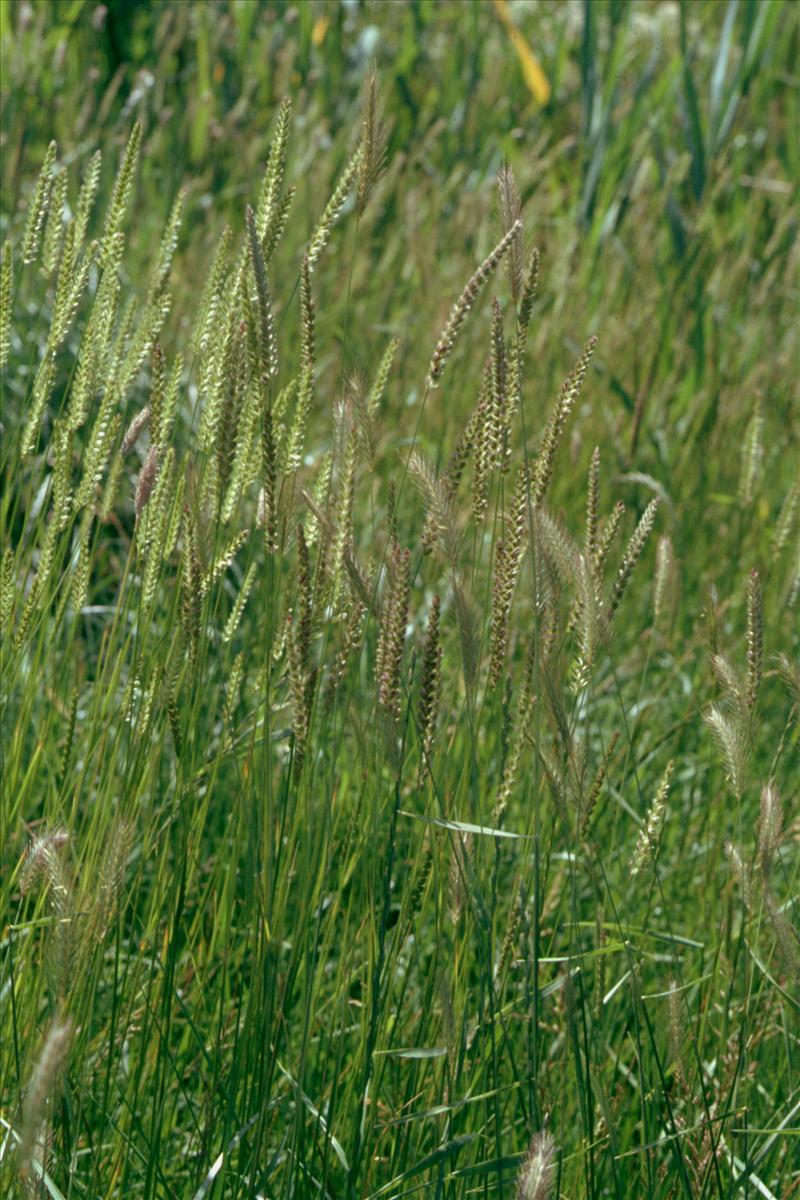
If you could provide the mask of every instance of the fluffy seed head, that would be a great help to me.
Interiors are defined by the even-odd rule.
[[[556,1150],[555,1142],[549,1132],[542,1131],[535,1134],[531,1141],[527,1156],[522,1165],[517,1182],[517,1200],[547,1200],[551,1193],[553,1164]]]
[[[33,1071],[25,1096],[23,1106],[18,1159],[23,1176],[28,1173],[36,1145],[47,1117],[47,1108],[56,1090],[65,1066],[73,1033],[73,1023],[67,1018],[63,1020],[57,1019],[51,1025]]]

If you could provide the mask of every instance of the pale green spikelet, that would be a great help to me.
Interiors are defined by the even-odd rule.
[[[53,511],[52,518],[61,532],[65,529],[72,511],[72,433],[64,420],[58,420],[54,426],[52,440],[54,447],[54,468],[52,480],[52,501]]]
[[[98,187],[103,154],[98,150],[91,158],[86,168],[81,189],[75,211],[75,246],[78,251],[82,245],[86,234]]]
[[[37,257],[44,221],[47,214],[50,201],[57,150],[56,141],[51,141],[48,146],[42,166],[29,202],[26,225],[22,246],[22,263],[27,264],[33,262]]]
[[[625,512],[625,504],[621,501],[617,501],[611,513],[604,524],[597,546],[594,558],[594,568],[598,579],[602,578],[609,553],[621,525],[622,518]]]
[[[516,222],[506,233],[494,249],[473,274],[452,308],[446,325],[435,347],[428,373],[428,386],[433,387],[438,384],[447,361],[451,353],[458,334],[482,287],[491,276],[510,248],[521,227],[521,222]]]
[[[391,339],[383,355],[366,400],[366,410],[370,418],[374,419],[377,416],[386,387],[393,362],[400,344],[399,339],[395,337]]]
[[[540,257],[538,249],[534,248],[530,256],[523,283],[519,307],[518,323],[520,344],[523,344],[528,332],[532,311],[538,288]]]
[[[312,492],[312,500],[315,509],[325,508],[330,495],[333,470],[333,455],[329,452],[322,456],[319,463],[317,475]],[[309,546],[315,545],[320,536],[321,528],[320,522],[313,508],[306,526],[306,541]]]
[[[268,266],[278,244],[284,234],[292,204],[296,193],[295,187],[290,185],[274,210],[265,230],[261,243],[264,262]]]
[[[151,296],[159,295],[168,277],[177,244],[182,217],[185,196],[182,188],[177,194],[172,206],[161,240],[155,262],[151,271],[149,283],[149,292]]]
[[[174,466],[174,450],[169,447],[160,466],[150,502],[137,526],[137,535],[145,562],[142,584],[143,603],[150,608],[155,598],[161,564],[168,549],[168,534],[173,517],[176,498],[176,486]]]
[[[301,313],[301,351],[300,368],[293,419],[282,448],[280,467],[284,473],[291,474],[298,469],[302,461],[306,425],[313,401],[313,384],[315,353],[315,310],[310,283],[310,262],[305,255],[301,273],[300,299]]]
[[[214,433],[214,450],[217,473],[216,478],[217,497],[220,503],[224,501],[230,481],[241,427],[241,423],[247,397],[248,353],[246,324],[240,321],[228,345],[222,380],[222,396],[217,424]]]
[[[495,560],[490,641],[490,663],[489,678],[490,686],[496,687],[502,678],[505,666],[511,610],[526,546],[525,535],[529,502],[528,479],[524,469],[519,472],[512,500],[506,529],[497,542]]]
[[[100,523],[107,523],[112,519],[124,470],[125,463],[121,453],[116,453],[112,458],[102,496],[97,513]]]
[[[260,372],[265,381],[278,375],[277,345],[270,290],[262,251],[256,227],[255,218],[252,208],[247,205],[246,214],[250,260],[255,283],[257,304],[257,323],[256,327]]]
[[[520,412],[522,404],[522,382],[524,350],[521,339],[517,333],[512,340],[508,356],[507,379],[507,422],[510,432],[510,422],[512,417]],[[506,465],[509,460],[510,446],[506,456]]]
[[[63,340],[69,320],[68,313],[73,292],[75,265],[75,220],[71,220],[65,230],[63,236],[58,276],[56,285],[51,322],[51,328],[48,341],[52,352],[56,350]]]
[[[55,366],[53,352],[47,351],[40,364],[33,386],[28,417],[23,433],[21,445],[21,451],[24,458],[34,453],[38,441],[41,423],[55,380]]]
[[[235,658],[230,671],[226,685],[222,722],[225,733],[226,748],[231,749],[233,743],[232,730],[234,715],[239,702],[242,682],[244,674],[245,658],[245,651],[240,651]]]
[[[292,103],[290,97],[284,97],[279,108],[275,131],[270,147],[267,166],[256,210],[256,226],[259,237],[263,239],[275,214],[285,173],[287,148],[291,125]]]
[[[534,505],[540,505],[552,479],[556,453],[559,446],[567,419],[578,397],[596,345],[597,339],[593,336],[588,341],[577,363],[564,382],[560,394],[547,423],[533,469],[532,490],[532,498]]]
[[[168,560],[175,552],[181,527],[185,488],[185,478],[184,474],[178,474],[175,483],[174,493],[169,512],[169,518],[164,530],[163,560]]]
[[[11,320],[13,277],[13,262],[11,242],[7,241],[3,244],[2,259],[0,266],[0,369],[4,368],[8,361],[11,343]]]
[[[222,640],[225,644],[231,642],[240,623],[245,606],[256,577],[256,563],[251,563],[246,572],[234,604],[223,631]]]
[[[212,586],[224,573],[230,565],[239,550],[246,540],[250,530],[244,529],[232,537],[224,549],[215,560],[204,575],[201,586],[202,595],[207,595]]]
[[[119,281],[110,273],[104,273],[94,298],[91,316],[83,334],[77,368],[69,394],[66,422],[74,432],[86,422],[92,402],[98,389],[106,383],[109,374],[108,364],[111,348],[112,332],[116,317],[120,288]]]
[[[107,213],[100,251],[100,261],[103,267],[109,270],[115,270],[121,260],[123,245],[122,226],[129,202],[140,148],[142,133],[141,123],[137,120],[134,124],[117,175]]]
[[[117,436],[121,420],[120,414],[112,412],[115,407],[113,393],[103,401],[91,433],[89,443],[84,455],[84,468],[82,478],[74,496],[74,507],[77,511],[89,504],[93,498],[111,454],[113,444]]]
[[[13,549],[9,546],[4,551],[0,568],[0,632],[5,639],[10,632],[10,624],[13,611],[16,592],[15,583],[15,559]]]
[[[215,453],[217,446],[217,432],[225,399],[225,379],[230,370],[231,359],[234,352],[234,344],[240,333],[240,322],[237,317],[236,309],[227,313],[207,355],[208,359],[208,367],[204,368],[201,389],[204,399],[199,432],[199,442],[202,450],[210,454]]]
[[[176,418],[184,365],[182,354],[178,353],[175,358],[165,383],[162,410],[159,425],[159,447],[164,450],[171,439]]]
[[[75,254],[75,225],[73,220],[68,225],[64,240],[58,276],[49,343],[53,353],[63,345],[83,294],[88,284],[93,258],[93,246],[86,251],[80,263],[76,263]]]
[[[54,271],[59,259],[65,231],[65,217],[67,206],[67,170],[62,166],[56,172],[53,179],[42,244],[42,259],[41,270],[48,276]]]
[[[282,424],[291,403],[297,392],[298,383],[297,379],[293,379],[283,388],[280,391],[272,403],[272,408],[273,428],[278,432],[280,427],[285,433],[285,428]],[[276,433],[276,442],[279,440]]]
[[[91,535],[93,515],[90,511],[86,510],[83,515],[78,541],[78,552],[74,570],[71,591],[71,602],[74,611],[78,616],[86,605],[91,572]]]
[[[301,339],[300,356],[301,371],[308,369],[312,371],[315,363],[315,307],[311,285],[311,266],[309,258],[305,253],[301,266],[300,289],[300,335]]]
[[[223,500],[221,512],[223,522],[227,523],[231,520],[246,489],[257,479],[259,472],[259,448],[255,437],[260,418],[260,392],[257,384],[251,384],[246,392],[236,440],[236,446],[227,491]]]
[[[654,863],[658,850],[665,818],[667,801],[669,794],[670,782],[674,764],[670,760],[665,770],[655,798],[652,804],[638,838],[629,870],[631,875],[635,876]]]
[[[346,165],[339,179],[310,241],[306,254],[309,270],[312,270],[317,260],[327,244],[334,226],[340,214],[348,195],[360,169],[363,155],[363,148],[361,143]]]
[[[659,504],[659,498],[655,497],[647,506],[627,546],[620,566],[614,581],[608,607],[608,619],[612,617],[618,606],[629,581],[634,568],[641,555],[646,541],[652,529]]]
[[[116,361],[112,369],[112,379],[122,401],[156,342],[171,307],[171,297],[166,293],[162,293],[149,299],[141,315],[124,353]]]
[[[201,356],[199,390],[204,391],[206,386],[208,367],[213,357],[208,350],[217,330],[223,296],[223,290],[227,272],[229,268],[229,257],[233,233],[228,225],[223,230],[216,248],[196,313],[191,343],[192,354]]]

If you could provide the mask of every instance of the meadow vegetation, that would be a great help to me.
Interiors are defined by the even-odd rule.
[[[275,2],[91,4],[3,4],[0,597],[2,733],[0,1191],[55,1199],[514,1197],[790,1197],[799,1186],[800,408],[798,401],[798,16],[783,0],[681,3]]]

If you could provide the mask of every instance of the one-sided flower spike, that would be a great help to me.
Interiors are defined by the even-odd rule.
[[[747,626],[746,630],[747,652],[747,675],[746,702],[748,710],[752,713],[756,706],[760,687],[763,663],[763,606],[760,581],[757,570],[749,574],[747,589]]]
[[[431,361],[428,374],[428,384],[432,387],[437,385],[443,372],[445,364],[451,353],[457,336],[482,287],[494,272],[511,246],[515,238],[522,228],[522,223],[518,219],[506,233],[494,249],[473,274],[451,310],[446,326],[437,343]]]
[[[57,146],[55,141],[50,141],[29,205],[27,219],[22,248],[22,261],[26,264],[34,261],[38,253],[43,225],[49,206],[53,181],[53,170],[56,160]]]

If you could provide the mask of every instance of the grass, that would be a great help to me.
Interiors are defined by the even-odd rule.
[[[428,4],[187,4],[3,6],[2,179],[2,719],[1,1178],[8,1194],[108,1197],[783,1197],[797,1189],[798,1080],[798,532],[796,16],[787,4]],[[375,57],[381,100],[369,92],[369,58]]]

